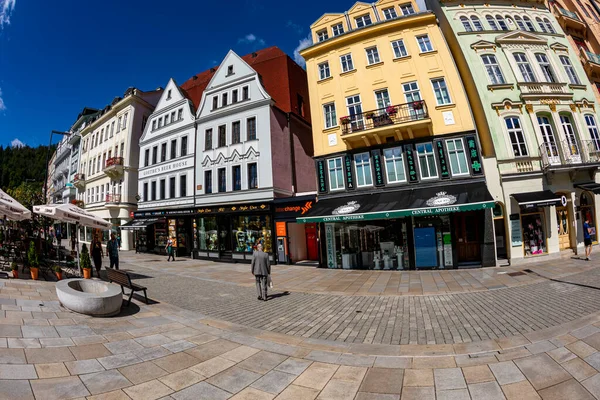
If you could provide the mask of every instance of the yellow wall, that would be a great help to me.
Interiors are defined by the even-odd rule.
[[[365,28],[349,31],[344,14],[326,14],[311,26],[314,44],[300,53],[305,57],[309,84],[315,156],[343,151],[349,149],[341,137],[342,130],[338,119],[348,114],[345,100],[348,96],[360,94],[363,112],[376,109],[375,90],[388,88],[391,104],[403,104],[405,100],[402,84],[417,80],[422,98],[426,102],[432,123],[428,128],[409,132],[403,131],[402,124],[394,125],[402,139],[462,132],[475,129],[466,96],[455,65],[437,24],[435,16],[431,13],[416,14],[384,22],[382,9],[395,5],[397,14],[402,15],[396,0],[381,0],[374,5],[380,16],[381,23],[377,23],[373,8],[367,3],[356,3],[348,13],[352,25],[355,17],[369,13],[374,24]],[[430,79],[444,77],[453,104],[437,107]],[[335,101],[338,126],[325,130],[323,105]],[[415,36],[428,34],[433,46],[434,52],[421,54]],[[390,42],[403,38],[408,53],[407,57],[396,59]],[[365,49],[376,45],[382,62],[368,67]],[[355,70],[342,74],[340,56],[351,52]],[[332,78],[319,81],[318,64],[328,60]],[[331,26],[343,21],[345,34],[332,38]],[[446,126],[442,112],[452,111],[455,124]],[[317,32],[328,29],[329,39],[317,44]],[[337,134],[337,145],[329,145],[329,136],[333,133]],[[418,12],[418,6],[413,1],[413,8]]]

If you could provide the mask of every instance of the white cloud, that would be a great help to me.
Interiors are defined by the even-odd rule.
[[[295,49],[293,55],[294,61],[299,65],[303,67],[305,67],[305,62],[304,58],[300,55],[300,51],[312,45],[312,39],[310,33],[309,36],[300,40],[298,45]]]
[[[16,138],[11,141],[11,147],[13,148],[24,147],[25,145],[25,143],[20,140]]]
[[[2,111],[6,110],[6,107],[4,101],[2,97],[2,91],[0,88],[0,111]]]
[[[5,25],[9,25],[10,23],[10,17],[15,8],[16,0],[0,0],[0,31],[4,26]]]
[[[255,43],[261,46],[265,44],[264,40],[251,33],[246,35],[242,38],[238,39],[238,43],[251,44]]]

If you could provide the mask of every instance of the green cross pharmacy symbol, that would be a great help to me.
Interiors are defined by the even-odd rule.
[[[472,169],[476,171],[479,171],[481,168],[481,163],[480,165],[479,161],[476,161],[472,163]]]

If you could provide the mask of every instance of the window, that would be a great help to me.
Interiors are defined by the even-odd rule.
[[[535,28],[530,18],[524,15],[523,20],[527,31],[534,32],[535,32]]]
[[[591,18],[590,14],[588,12],[580,0],[576,0],[578,4],[587,18]]]
[[[170,115],[171,123],[172,123],[176,121],[176,114],[174,110],[172,113],[171,111],[171,117]]]
[[[544,22],[546,26],[546,29],[548,32],[549,33],[555,34],[556,32],[552,24],[548,18],[544,18]]]
[[[380,90],[375,92],[376,103],[378,109],[383,109],[391,105],[391,100],[390,102],[389,94],[387,89],[383,89],[385,90]]]
[[[167,93],[167,100],[170,100],[171,98],[171,90],[168,90]]]
[[[246,129],[247,136],[246,140],[255,140],[257,139],[256,134],[256,119],[257,118],[253,117],[247,119],[247,131]]]
[[[432,143],[425,143],[421,144],[417,144],[416,148],[418,156],[420,170],[420,174],[422,179],[429,179],[437,177],[437,167],[434,153]]]
[[[177,140],[175,139],[171,141],[170,150],[170,159],[175,159],[176,157],[177,144]]]
[[[164,179],[160,180],[160,190],[159,188],[160,194],[160,200],[164,200],[166,197],[166,181],[167,180]]]
[[[120,157],[123,157],[124,155],[124,143],[121,143],[120,148]]]
[[[101,160],[99,156],[97,159],[97,171],[100,172],[101,168]],[[102,165],[103,169],[105,166],[106,165]]]
[[[328,35],[327,30],[322,30],[318,32],[317,33],[317,41],[320,42],[324,41],[328,39]]]
[[[586,5],[592,15],[596,21],[596,22],[600,22],[600,19],[599,19],[597,14],[589,4]]]
[[[328,160],[328,164],[329,182],[330,190],[337,190],[344,189],[345,186],[344,181],[344,176],[342,166],[342,157],[331,159]]]
[[[165,126],[168,125],[169,121],[169,114],[166,114],[164,118]]]
[[[568,151],[571,155],[575,155],[579,154],[578,146],[577,141],[570,117],[567,115],[560,115],[560,119],[564,134],[567,140],[568,147]]]
[[[416,81],[403,84],[403,89],[405,97],[406,102],[409,103],[421,102],[420,90]],[[424,111],[422,107],[415,109],[414,106],[410,105],[410,114],[412,119],[417,119],[424,115]]]
[[[514,17],[514,19],[517,25],[519,30],[525,31],[526,29],[526,28],[521,17],[517,15],[517,16]]]
[[[394,7],[390,7],[390,8],[383,9],[383,13],[386,20],[397,18],[397,14],[395,9]]]
[[[148,184],[147,182],[143,184],[143,199],[144,201],[148,201],[149,200],[148,195]]]
[[[110,137],[113,137],[114,130],[115,126],[115,122],[113,121],[111,124]]]
[[[366,49],[367,60],[369,65],[375,64],[380,62],[380,60],[378,52],[377,47],[372,47]]]
[[[446,141],[446,145],[448,153],[452,175],[454,176],[470,174],[469,173],[463,139],[451,139]]]
[[[510,140],[513,151],[515,157],[524,157],[528,156],[528,153],[523,131],[521,126],[520,119],[516,117],[505,117],[505,122]]]
[[[222,107],[226,106],[228,103],[228,93],[223,93],[222,96]]]
[[[242,88],[242,100],[248,100],[249,98],[249,90],[248,86],[246,86]]]
[[[395,58],[397,58],[406,57],[408,54],[406,48],[402,39],[391,42],[394,53]]]
[[[537,118],[543,140],[548,156],[555,158],[558,158],[558,148],[557,148],[553,131],[549,118],[545,116],[538,116]]]
[[[157,163],[157,159],[158,147],[156,146],[154,146],[152,150],[152,163],[153,165]]]
[[[508,27],[504,19],[501,15],[496,15],[496,20],[501,30],[506,31],[508,30]]]
[[[163,119],[161,116],[158,121],[158,128],[161,128],[163,124]]]
[[[524,53],[514,53],[514,58],[520,71],[523,78],[524,82],[535,82],[536,78],[530,65]]]
[[[234,73],[234,69],[233,65],[229,65],[227,68],[227,76],[232,75]]]
[[[489,15],[487,15],[486,18],[487,21],[490,26],[490,29],[493,30],[500,30],[493,16]]]
[[[460,19],[466,32],[472,32],[473,30],[473,28],[470,21],[466,16],[462,16]]]
[[[207,129],[205,132],[205,150],[209,150],[212,149],[212,129]]]
[[[417,40],[421,53],[423,53],[433,51],[433,48],[430,40],[428,36],[429,35],[420,35],[422,36],[417,36]]]
[[[222,125],[218,127],[218,147],[225,147],[226,145],[226,126],[224,125]]]
[[[357,28],[361,28],[372,24],[371,18],[369,14],[368,14],[355,18],[355,23]]]
[[[249,189],[253,189],[258,188],[257,171],[257,163],[251,163],[247,165],[248,171],[248,187]]]
[[[473,24],[475,31],[483,31],[483,27],[479,18],[475,16],[471,16],[471,18],[470,18]]]
[[[150,151],[151,150],[147,149],[145,151],[144,165],[146,168],[149,164]]]
[[[351,53],[343,55],[340,58],[342,70],[342,72],[346,72],[350,71],[354,69],[352,57]]]
[[[540,30],[544,33],[548,33],[548,32],[546,28],[545,24],[540,17],[537,17],[536,20],[537,23],[540,28]]]
[[[239,90],[235,89],[233,90],[232,91],[232,103],[237,103],[238,101],[238,91]]]
[[[370,158],[369,153],[354,154],[354,160],[357,178],[357,186],[368,186],[372,185],[372,178],[371,173]]]
[[[387,182],[390,183],[406,182],[405,168],[403,160],[403,156],[402,147],[395,147],[393,148],[385,149],[384,152],[385,166],[386,164]]]
[[[241,142],[240,127],[240,121],[236,121],[232,123],[232,144],[237,144]]]
[[[214,96],[213,98],[212,105],[212,109],[214,110],[218,108],[218,96]]]
[[[176,178],[174,177],[170,177],[169,182],[169,198],[175,198],[176,194]]]
[[[152,123],[152,130],[153,132],[156,128],[156,120],[153,120]]]
[[[340,35],[344,33],[344,30],[342,22],[333,26],[332,27],[332,33],[334,37]]]
[[[156,181],[152,181],[151,184],[151,200],[154,201],[156,200]]]
[[[451,103],[449,92],[444,78],[438,78],[431,81],[436,99],[437,105],[445,105]]]
[[[218,169],[218,192],[226,192],[226,170],[225,168],[222,168]]]
[[[204,172],[204,190],[205,194],[209,194],[212,193],[212,171],[210,170],[208,170]]]
[[[600,148],[600,137],[597,126],[594,116],[590,114],[586,114],[585,117],[586,124],[588,128],[588,131],[590,135],[590,137],[594,145],[594,149],[599,152]],[[589,150],[587,151],[591,150],[593,149],[587,149]]]
[[[494,84],[504,84],[505,81],[495,55],[482,55],[482,60],[491,83]]]
[[[572,84],[580,84],[580,80],[576,74],[575,70],[572,65],[568,56],[561,56],[559,57],[567,75],[568,75],[569,81]]]
[[[553,72],[547,57],[545,54],[543,54],[539,53],[535,55],[537,61],[543,73],[545,80],[545,82],[556,82]]]
[[[167,147],[167,143],[162,143],[161,146],[161,162],[162,162],[166,161]]]
[[[232,167],[232,176],[233,190],[236,191],[241,190],[241,166],[237,165]]]
[[[183,117],[183,108],[180,108],[178,111],[178,120],[181,120]]]
[[[354,96],[346,97],[346,102],[349,116],[351,121],[351,126],[352,130],[359,130],[364,128],[361,99],[359,94]]]
[[[322,80],[330,77],[330,71],[328,62],[325,62],[318,65],[319,75],[319,79]]]
[[[187,175],[184,175],[180,176],[180,197],[186,197],[187,195]]]
[[[181,146],[180,153],[180,157],[183,157],[187,155],[188,146],[187,139],[188,139],[187,136],[183,136],[181,139]]]
[[[334,103],[324,104],[323,107],[324,113],[325,129],[331,128],[337,126],[337,122],[335,105]]]
[[[303,97],[299,94],[297,92],[297,104],[298,112],[301,117],[303,117],[305,116],[304,111],[304,102]]]
[[[408,15],[416,13],[411,3],[404,3],[406,4],[401,4],[400,7],[401,10],[403,15]]]

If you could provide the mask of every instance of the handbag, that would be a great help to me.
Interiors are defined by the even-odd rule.
[[[267,280],[268,287],[272,289],[274,285],[273,286],[273,282],[271,276],[272,275],[268,275]]]

